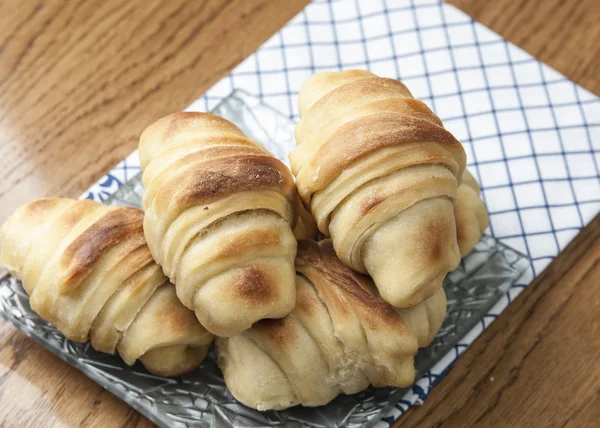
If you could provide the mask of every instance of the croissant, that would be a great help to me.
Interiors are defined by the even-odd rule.
[[[465,169],[462,182],[458,189],[458,194],[455,205],[454,210],[456,221],[457,240],[461,256],[468,254],[475,246],[489,225],[489,217],[483,202],[480,198],[480,189],[478,183],[468,170]]]
[[[45,320],[53,324],[69,339],[80,342],[90,341],[93,349],[110,354],[117,352],[129,366],[139,359],[150,372],[163,376],[176,376],[191,371],[200,364],[206,355],[213,338],[198,322],[193,314],[178,301],[175,290],[152,259],[142,233],[142,211],[134,208],[106,206],[89,200],[80,201],[59,198],[38,199],[23,206],[11,216],[0,230],[0,261],[23,285],[30,298],[31,308]]]
[[[396,80],[378,77],[366,71],[351,70],[344,72],[327,72],[315,74],[304,83],[299,93],[299,108],[301,119],[295,130],[297,145],[289,156],[300,196],[305,205],[310,208],[320,231],[332,238],[337,255],[348,266],[372,277],[383,299],[397,307],[407,307],[423,301],[440,289],[445,275],[456,268],[460,260],[453,206],[465,165],[466,157],[463,147],[442,125],[441,121],[420,101],[414,99],[408,89]]]
[[[159,120],[144,131],[140,139],[139,152],[145,191],[143,199],[145,235],[152,255],[176,287],[178,297],[184,305],[195,312],[200,322],[212,333],[222,336],[230,336],[248,328],[260,318],[281,318],[291,311],[295,303],[294,264],[297,244],[292,231],[296,222],[298,198],[291,174],[286,166],[248,138],[234,125],[222,118],[204,113],[176,113]]]
[[[414,356],[420,343],[427,344],[433,330],[437,331],[445,314],[445,296],[442,289],[432,299],[436,300],[427,308],[428,300],[409,309],[396,310],[379,297],[371,279],[354,271],[341,263],[335,254],[331,240],[317,241],[304,240],[299,242],[296,264],[296,307],[287,317],[275,320],[262,320],[240,334],[227,338],[217,338],[215,342],[218,362],[229,390],[236,399],[248,406],[260,410],[283,409],[299,404],[306,406],[324,405],[341,393],[352,394],[363,390],[370,384],[377,386],[406,386],[412,384],[415,375]],[[411,330],[414,321],[424,322],[427,327]],[[411,319],[408,323],[403,319],[405,315]]]

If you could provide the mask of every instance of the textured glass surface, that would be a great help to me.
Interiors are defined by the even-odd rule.
[[[56,329],[38,317],[30,308],[27,295],[17,280],[8,275],[0,280],[0,313],[22,331],[61,358],[82,371],[89,377],[131,405],[157,424],[166,427],[225,427],[234,426],[255,427],[270,426],[355,427],[374,424],[402,398],[409,389],[373,388],[352,396],[340,396],[328,405],[316,408],[295,407],[286,411],[258,412],[236,402],[228,393],[212,352],[202,366],[192,373],[176,379],[162,378],[150,374],[139,364],[129,368],[117,357],[96,352],[90,346],[66,340]],[[459,268],[448,276],[444,284],[448,297],[448,315],[432,346],[419,351],[416,357],[417,378],[423,376],[451,350],[488,312],[530,264],[527,257],[488,236],[484,236],[473,252],[463,259]],[[262,143],[287,164],[287,154],[293,145],[293,123],[253,97],[241,92],[234,92],[215,108],[214,112],[234,122],[250,137]],[[140,206],[142,193],[141,178],[138,174],[122,186],[105,203]]]

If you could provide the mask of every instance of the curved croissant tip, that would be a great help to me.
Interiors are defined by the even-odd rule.
[[[323,72],[316,73],[309,77],[303,84],[299,92],[298,101],[299,113],[301,117],[305,115],[319,99],[338,87],[355,80],[369,78],[377,77],[376,75],[367,71],[363,70],[352,69],[343,71]]]

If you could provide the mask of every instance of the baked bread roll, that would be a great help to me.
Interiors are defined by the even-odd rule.
[[[294,310],[283,319],[258,321],[252,328],[232,337],[215,339],[218,362],[229,390],[236,399],[248,406],[260,410],[283,409],[299,404],[306,406],[324,405],[341,393],[352,394],[367,388],[371,384],[378,387],[411,385],[415,377],[414,358],[420,342],[424,344],[429,340],[430,329],[438,329],[447,309],[439,303],[446,300],[443,293],[432,306],[441,311],[426,319],[420,319],[428,326],[412,332],[412,321],[430,313],[428,308],[418,309],[424,302],[411,309],[411,322],[406,322],[401,314],[380,298],[371,280],[342,264],[335,254],[331,240],[318,242],[306,240],[299,242],[296,264],[296,287],[297,301]]]
[[[411,307],[405,308],[394,308],[415,335],[417,337],[419,348],[424,348],[430,345],[433,341],[445,319],[447,307],[447,299],[443,287],[434,294],[434,295],[420,303]]]
[[[414,99],[408,89],[396,80],[378,77],[366,71],[316,73],[303,84],[299,96],[300,119],[295,132],[297,146],[289,156],[300,197],[312,213],[321,232],[332,238],[337,255],[348,266],[372,277],[383,299],[397,307],[410,307],[435,294],[441,287],[445,275],[456,268],[460,260],[453,206],[465,165],[465,153],[463,147],[442,125],[441,121],[420,101]]]
[[[297,244],[292,231],[296,221],[298,199],[291,174],[286,166],[257,144],[251,141],[233,124],[219,117],[204,113],[176,113],[159,120],[144,131],[140,139],[139,150],[145,192],[143,199],[145,236],[153,257],[176,286],[177,294],[184,305],[194,311],[202,324],[211,332],[220,336],[230,336],[248,328],[261,318],[281,318],[291,311],[295,303],[294,264]]]
[[[464,256],[470,252],[479,241],[481,237],[489,225],[489,217],[484,204],[480,197],[480,189],[479,185],[475,179],[467,169],[465,169],[462,183],[458,189],[458,195],[454,209],[456,221],[457,239],[461,256]]]
[[[295,236],[297,240],[308,239],[317,239],[318,235],[318,230],[315,222],[311,214],[305,209],[301,203],[299,205],[299,214],[297,223],[293,231]]]
[[[129,366],[139,359],[150,372],[162,376],[177,376],[195,369],[205,357],[213,337],[198,322],[194,314],[182,305],[176,297],[175,290],[151,257],[142,232],[142,211],[134,208],[107,206],[88,200],[79,201],[59,198],[38,199],[23,206],[11,216],[0,230],[0,262],[19,280],[30,297],[31,308],[45,320],[53,324],[69,339],[80,342],[90,341],[93,349],[110,354],[117,352]]]

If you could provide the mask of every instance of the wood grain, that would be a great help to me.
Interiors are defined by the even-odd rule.
[[[77,196],[135,148],[141,130],[157,118],[187,106],[293,17],[308,1],[226,0],[186,1],[134,0],[130,1],[4,0],[0,4],[0,223],[19,205],[33,198],[48,195]],[[529,289],[490,327],[437,387],[423,407],[414,410],[401,420],[402,426],[503,426],[556,425],[589,426],[599,418],[600,369],[597,365],[600,302],[596,292],[600,283],[599,242],[600,218],[596,219]],[[151,425],[144,417],[18,332],[9,324],[0,320],[0,426],[143,427]],[[596,94],[600,94],[600,2],[593,0],[453,0],[449,1]]]
[[[0,187],[0,223],[17,206],[35,197],[46,195],[78,195],[134,149],[142,129],[160,117],[184,108],[233,68],[297,13],[307,2],[303,0],[285,1],[285,8],[266,0],[159,1],[155,0],[117,1],[16,1],[0,2],[0,127],[0,169],[2,176]]]

